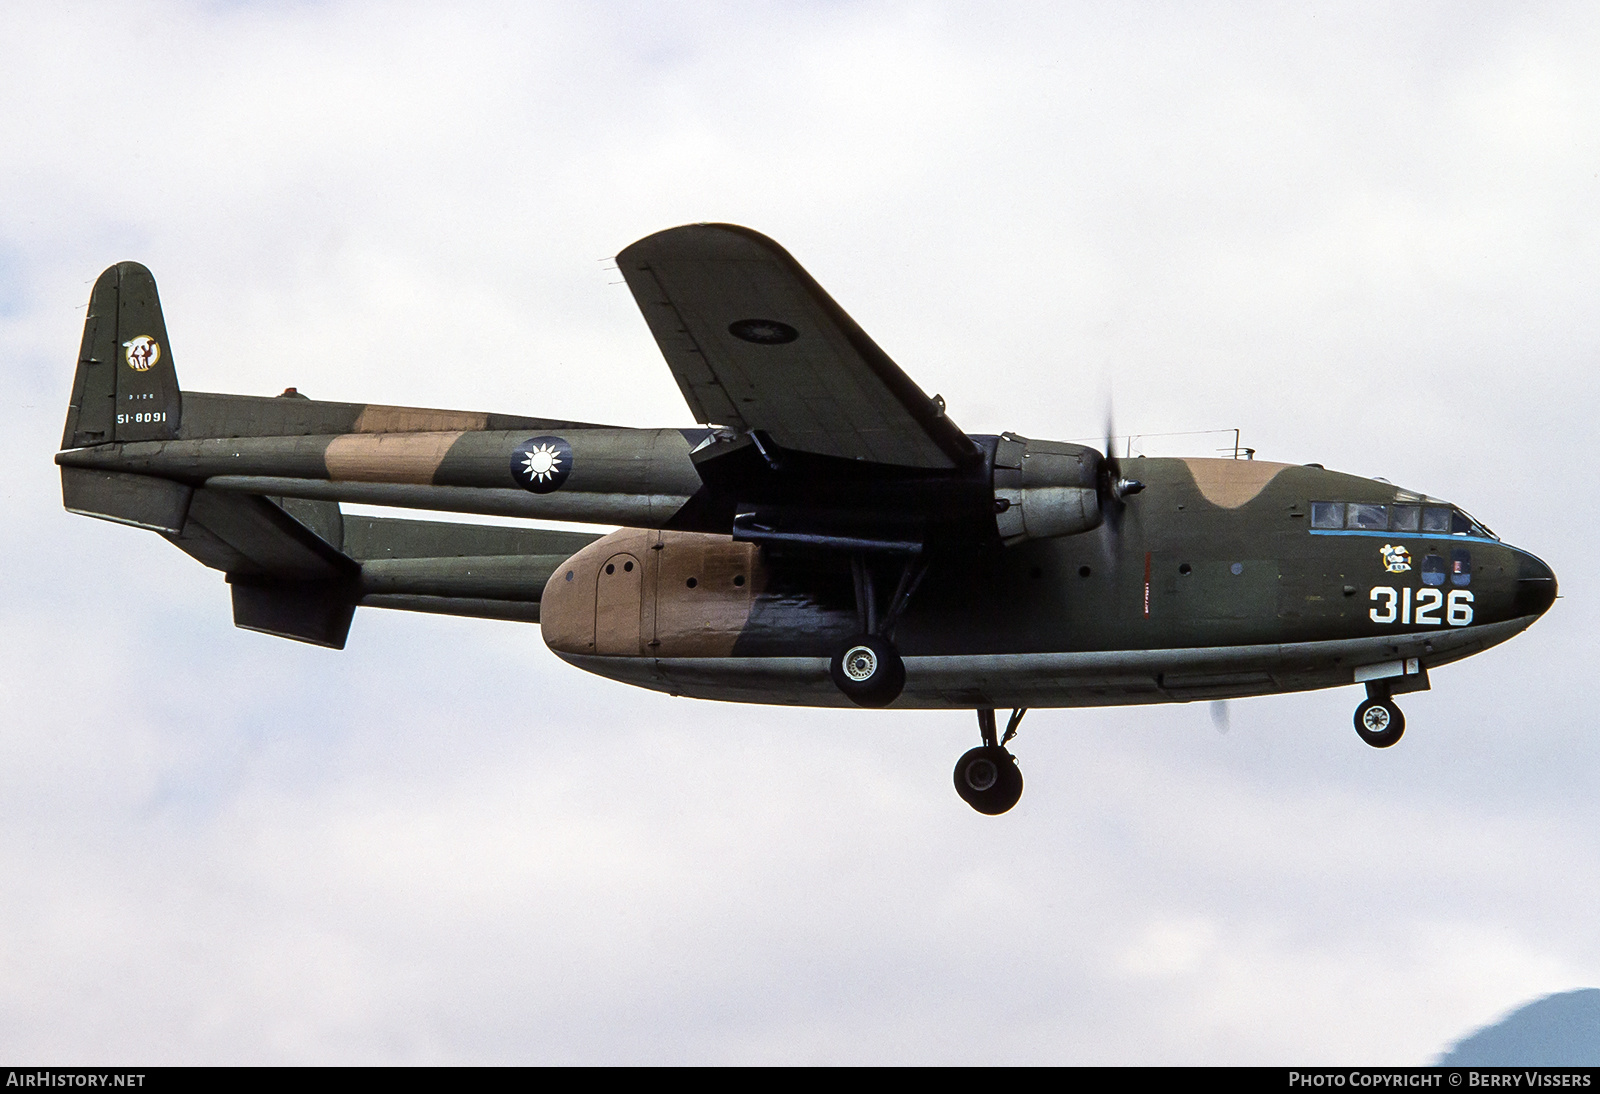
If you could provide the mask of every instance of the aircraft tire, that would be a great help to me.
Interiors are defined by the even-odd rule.
[[[1354,716],[1355,730],[1365,743],[1375,748],[1387,748],[1399,741],[1404,731],[1404,715],[1391,699],[1368,699],[1359,705]]]
[[[891,643],[879,636],[861,635],[846,643],[831,660],[831,675],[838,689],[856,705],[872,708],[886,706],[899,696],[905,684],[904,662]]]
[[[986,815],[1001,815],[1015,806],[1023,791],[1023,778],[1014,758],[1006,749],[996,746],[981,746],[970,750],[959,759],[954,770],[955,789],[960,797],[975,810]]]

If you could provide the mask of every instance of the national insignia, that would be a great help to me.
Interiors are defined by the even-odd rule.
[[[569,443],[560,437],[547,436],[528,439],[515,447],[511,456],[510,469],[513,476],[523,488],[536,493],[548,493],[557,489],[566,481],[573,467],[573,454]]]
[[[743,319],[731,323],[728,328],[729,333],[745,341],[760,345],[780,345],[795,341],[800,336],[794,327],[780,321],[768,319]]]

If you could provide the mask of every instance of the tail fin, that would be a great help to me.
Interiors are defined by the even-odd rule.
[[[124,261],[104,271],[94,284],[61,448],[70,449],[113,442],[169,439],[177,436],[181,412],[181,396],[154,279],[144,265]]]

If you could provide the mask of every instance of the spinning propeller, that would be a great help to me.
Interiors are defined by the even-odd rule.
[[[1106,441],[1097,482],[1100,507],[1113,541],[1120,536],[1122,517],[1126,508],[1126,498],[1144,490],[1144,483],[1124,477],[1115,450],[1115,438],[1112,412],[1108,409],[1106,427]]]

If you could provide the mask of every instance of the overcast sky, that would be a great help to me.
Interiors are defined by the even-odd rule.
[[[1115,4],[100,4],[0,5],[0,391],[6,403],[0,544],[0,1057],[27,1062],[694,1062],[1419,1063],[1531,997],[1600,983],[1600,753],[1593,710],[1596,357],[1600,352],[1600,19],[1593,4]],[[148,533],[63,514],[54,465],[89,287],[110,262],[137,258],[155,271],[184,388],[477,409],[642,426],[693,423],[609,256],[650,231],[703,219],[744,223],[781,241],[965,430],[1093,437],[1113,393],[1119,427],[1140,434],[1238,427],[1264,460],[1313,461],[1447,497],[1554,566],[1565,597],[1525,636],[1433,675],[1434,691],[1404,698],[1408,736],[1390,751],[1367,749],[1350,726],[1359,688],[1234,702],[1220,733],[1206,704],[1031,713],[1016,744],[1028,791],[1010,815],[985,819],[954,796],[950,767],[978,738],[972,713],[806,712],[677,700],[588,676],[555,660],[533,626],[363,610],[338,654],[234,629],[223,579]],[[1209,455],[1204,437],[1148,440],[1147,451]]]

